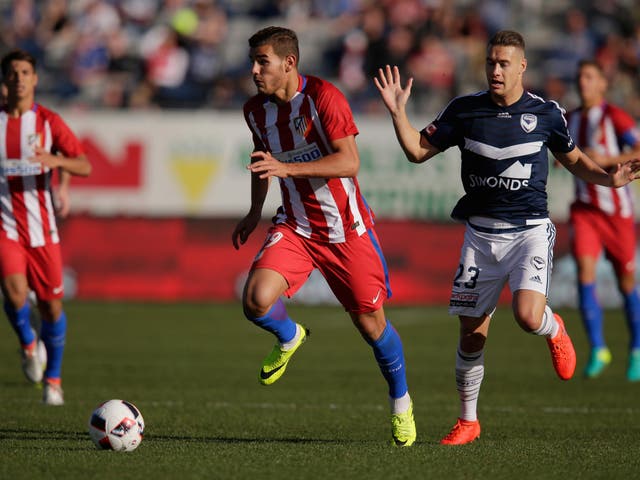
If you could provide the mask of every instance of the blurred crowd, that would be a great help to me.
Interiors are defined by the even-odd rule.
[[[488,38],[500,28],[516,29],[525,35],[529,68],[525,78],[527,89],[570,108],[577,103],[573,81],[579,59],[596,58],[604,67],[611,83],[611,100],[623,105],[640,120],[640,3],[634,0],[296,0],[0,0],[0,53],[18,46],[32,53],[38,61],[40,99],[55,108],[118,109],[202,108],[217,109],[236,109],[255,91],[249,75],[247,38],[258,29],[268,25],[285,25],[297,31],[301,41],[301,71],[330,78],[346,93],[356,113],[380,113],[382,107],[371,80],[381,65],[398,64],[404,76],[415,78],[411,108],[428,115],[439,111],[452,96],[485,89],[484,67],[485,48]]]

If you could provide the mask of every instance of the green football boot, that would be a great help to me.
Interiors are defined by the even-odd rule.
[[[585,367],[584,374],[586,378],[597,378],[607,366],[611,363],[612,357],[610,352],[607,347],[592,348],[587,366]]]
[[[297,350],[306,340],[310,333],[305,327],[297,324],[297,328],[299,328],[301,333],[295,345],[289,349],[285,350],[281,348],[280,344],[276,344],[271,352],[265,359],[262,364],[262,368],[259,376],[259,380],[262,385],[270,385],[274,383],[283,375],[290,360],[293,355]]]
[[[392,426],[392,445],[405,447],[410,446],[415,442],[417,436],[415,423],[413,413],[413,406],[411,401],[409,408],[406,412],[398,414],[392,414],[391,420]]]

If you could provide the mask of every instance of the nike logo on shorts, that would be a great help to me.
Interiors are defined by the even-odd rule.
[[[372,302],[373,303],[375,304],[379,300],[381,292],[381,289],[379,289],[375,297],[373,297]]]

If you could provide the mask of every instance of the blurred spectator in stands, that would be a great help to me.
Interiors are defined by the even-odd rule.
[[[228,20],[225,12],[215,4],[214,0],[195,0],[194,9],[198,19],[197,27],[189,38],[190,62],[188,76],[198,107],[207,106],[210,100],[212,89],[216,88],[219,78],[223,76],[223,67],[222,52],[228,31]]]
[[[71,53],[71,63],[69,72],[72,84],[78,94],[76,101],[91,106],[98,104],[104,89],[109,60],[105,37],[91,30],[89,26],[83,25],[76,39],[75,47]]]
[[[452,50],[456,62],[455,73],[455,91],[460,92],[480,91],[486,88],[485,64],[486,60],[486,46],[489,36],[485,25],[477,11],[472,7],[461,12],[457,12],[453,15],[449,16],[451,24],[447,32],[447,42]]]
[[[189,54],[181,41],[181,35],[172,27],[160,25],[155,27],[142,37],[140,47],[145,67],[145,73],[143,82],[139,88],[149,91],[152,95],[151,100],[162,107],[180,107],[181,103],[189,94],[184,87],[189,65]]]
[[[42,50],[36,39],[36,30],[39,19],[38,9],[34,0],[13,0],[2,12],[3,22],[5,26],[10,26],[10,28],[3,28],[0,33],[3,43],[11,48],[15,47],[25,50],[35,57],[38,62],[42,57]]]
[[[400,68],[401,74],[407,70],[407,62],[414,47],[415,37],[413,30],[407,26],[396,26],[391,28],[388,34],[384,55],[382,59],[384,61],[378,63],[377,67],[383,66],[387,64],[392,65],[396,62],[400,62]],[[374,71],[377,71],[375,60],[369,63],[374,67]]]
[[[96,108],[238,108],[254,86],[244,77],[244,46],[236,42],[246,27],[252,30],[256,23],[292,26],[306,44],[301,60],[329,78],[344,84],[355,112],[381,112],[376,92],[361,86],[363,78],[372,79],[381,65],[392,64],[400,66],[402,76],[417,75],[416,108],[423,102],[437,104],[437,96],[480,90],[484,85],[484,46],[490,34],[509,25],[517,25],[531,40],[528,49],[530,58],[546,62],[539,75],[529,75],[527,88],[542,94],[548,90],[558,95],[564,82],[571,96],[577,59],[593,56],[602,62],[612,85],[611,96],[617,103],[624,104],[633,116],[640,119],[640,4],[627,0],[586,0],[570,3],[567,10],[540,0],[454,0],[13,0],[0,0],[0,54],[18,46],[32,53],[40,63],[38,93],[55,107],[76,106]],[[554,75],[548,81],[544,72]]]
[[[406,26],[412,28],[415,32],[429,20],[429,9],[428,2],[422,2],[419,0],[386,0],[382,3],[385,5],[387,20],[390,25],[394,27],[399,26]]]
[[[360,15],[359,28],[365,34],[367,41],[367,48],[363,67],[364,73],[369,80],[375,77],[378,68],[389,62],[388,53],[389,53],[388,42],[388,32],[385,12],[382,7],[374,3],[363,9]],[[410,39],[409,43],[413,42]]]
[[[368,39],[365,33],[359,29],[355,29],[345,36],[343,44],[343,53],[339,63],[338,82],[343,92],[350,98],[352,109],[358,111],[357,104],[367,98],[360,98],[368,89],[371,82],[369,77],[367,77],[365,69],[366,56],[368,44]]]
[[[597,44],[597,38],[593,31],[588,28],[588,21],[585,14],[579,8],[570,8],[565,14],[564,29],[558,37],[559,45],[571,51],[578,60],[588,58],[592,58]],[[577,62],[574,66],[574,73],[576,72]]]
[[[487,29],[489,36],[491,36],[498,31],[504,29],[509,25],[510,21],[511,8],[518,10],[517,9],[521,6],[507,0],[481,0],[478,4],[474,5]]]
[[[134,54],[135,50],[133,43],[133,38],[123,30],[115,33],[107,39],[107,47],[109,60],[107,70],[107,81],[103,92],[102,105],[107,108],[123,108],[128,106],[131,94],[137,87],[144,77],[144,67],[140,57]]]
[[[414,79],[413,87],[414,103],[419,111],[437,113],[454,93],[456,62],[450,49],[436,36],[428,34],[421,38],[417,50],[408,58],[408,72]]]
[[[126,26],[127,33],[137,37],[153,26],[159,14],[159,2],[156,0],[119,0],[119,9],[123,22]]]
[[[592,0],[586,4],[589,6],[586,10],[591,29],[599,38],[603,38],[613,32],[617,32],[620,36],[627,37],[633,35],[634,27],[634,14],[619,0]],[[638,2],[625,2],[631,5],[635,5],[636,13],[635,21],[638,20],[637,16]]]
[[[545,78],[545,83],[542,91],[538,92],[537,94],[546,100],[553,100],[557,102],[561,105],[574,105],[580,100],[576,97],[569,99],[568,98],[570,91],[565,81],[557,76],[553,75],[550,75]]]
[[[554,41],[549,43],[544,47],[542,56],[544,64],[543,71],[553,72],[553,77],[558,78],[569,86],[573,81],[576,76],[578,63],[583,58],[593,58],[597,44],[597,36],[588,28],[587,19],[583,12],[575,7],[565,13],[561,30],[554,35]]]

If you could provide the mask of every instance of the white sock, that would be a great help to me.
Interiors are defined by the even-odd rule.
[[[557,334],[559,329],[559,325],[554,316],[551,309],[547,304],[544,311],[540,327],[536,330],[531,332],[535,335],[542,336],[550,339],[555,337]]]
[[[458,349],[456,357],[456,386],[459,394],[461,410],[460,417],[464,420],[473,421],[477,421],[477,406],[479,393],[484,374],[484,359],[483,350],[473,353],[467,353]]]
[[[296,343],[299,339],[302,333],[301,328],[299,324],[296,324],[296,333],[293,338],[289,341],[284,343],[281,343],[281,348],[284,350],[288,350],[294,347]]]
[[[411,399],[408,392],[401,397],[397,398],[393,398],[389,397],[389,401],[391,409],[391,414],[397,414],[406,412],[409,408],[411,404]]]

